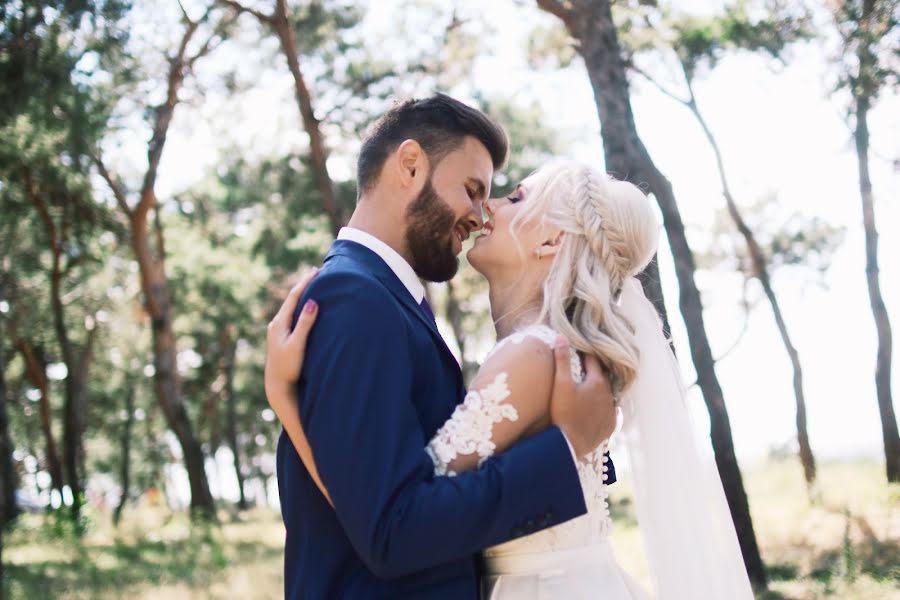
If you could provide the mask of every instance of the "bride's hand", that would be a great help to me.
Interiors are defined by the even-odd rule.
[[[292,319],[298,300],[318,270],[312,269],[292,288],[280,308],[267,327],[266,354],[264,376],[266,393],[271,397],[270,391],[280,392],[292,386],[299,380],[304,360],[307,337],[316,320],[318,306],[314,300],[308,300],[305,304],[294,329],[290,330]]]

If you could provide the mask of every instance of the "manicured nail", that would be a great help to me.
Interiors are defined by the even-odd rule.
[[[566,337],[561,335],[557,335],[554,345],[555,348],[564,348],[568,345],[568,341]]]
[[[318,309],[318,305],[316,301],[312,300],[308,300],[304,306],[304,312],[311,314],[315,313]]]

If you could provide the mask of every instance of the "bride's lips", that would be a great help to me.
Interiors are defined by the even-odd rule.
[[[488,236],[492,233],[493,229],[493,225],[490,221],[486,221],[483,226],[481,235],[476,239],[476,242]]]

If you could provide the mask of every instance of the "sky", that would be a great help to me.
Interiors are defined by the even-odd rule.
[[[695,85],[698,101],[721,146],[737,204],[748,206],[767,196],[775,196],[778,216],[797,212],[846,227],[846,236],[820,286],[798,269],[777,270],[773,281],[803,366],[809,430],[813,451],[821,460],[883,456],[874,384],[876,337],[865,285],[864,244],[856,164],[851,135],[843,116],[846,99],[830,94],[828,50],[817,44],[794,48],[788,66],[777,66],[759,57],[738,55],[727,58]],[[560,132],[566,156],[594,164],[602,162],[600,127],[586,72],[580,61],[561,71],[533,71],[525,61],[525,38],[534,24],[554,25],[554,18],[510,0],[459,1],[460,15],[481,16],[489,26],[484,52],[473,69],[473,86],[487,97],[504,95],[541,102],[547,126]],[[205,112],[228,107],[236,113],[229,134],[249,154],[305,145],[285,70],[266,70],[258,83],[239,98],[177,113],[160,169],[159,191],[161,198],[198,182],[222,157],[221,135],[203,118]],[[751,314],[746,336],[716,367],[731,419],[736,450],[742,464],[750,464],[796,437],[791,367],[766,303],[760,301]],[[655,163],[672,182],[690,239],[702,240],[723,203],[713,155],[688,111],[637,78],[632,82],[632,103],[638,130]],[[897,338],[900,333],[900,272],[895,263],[900,253],[897,226],[900,222],[900,177],[893,163],[900,154],[900,101],[896,90],[887,91],[871,113],[871,169],[880,234],[881,287]],[[739,303],[743,278],[724,269],[698,272],[708,333],[716,357],[732,346],[745,321]],[[661,273],[678,356],[689,357],[684,328],[677,315],[678,288],[665,239],[660,248]],[[365,32],[390,36],[399,0],[382,0],[367,15]],[[693,415],[700,431],[709,426],[697,387],[689,392]],[[702,14],[716,5],[706,0],[680,0],[677,9]],[[328,165],[337,178],[351,176],[346,162],[336,159]],[[897,357],[893,361],[894,396],[899,392]],[[686,382],[694,379],[689,361],[681,362]],[[141,150],[124,144],[123,161]],[[235,58],[223,47],[222,62]],[[471,88],[455,90],[464,100]],[[755,283],[750,295],[760,296]]]

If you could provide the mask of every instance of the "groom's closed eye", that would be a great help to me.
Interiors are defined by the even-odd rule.
[[[469,177],[466,182],[466,188],[470,199],[475,200],[484,201],[486,194],[486,187],[483,181],[479,179]]]

